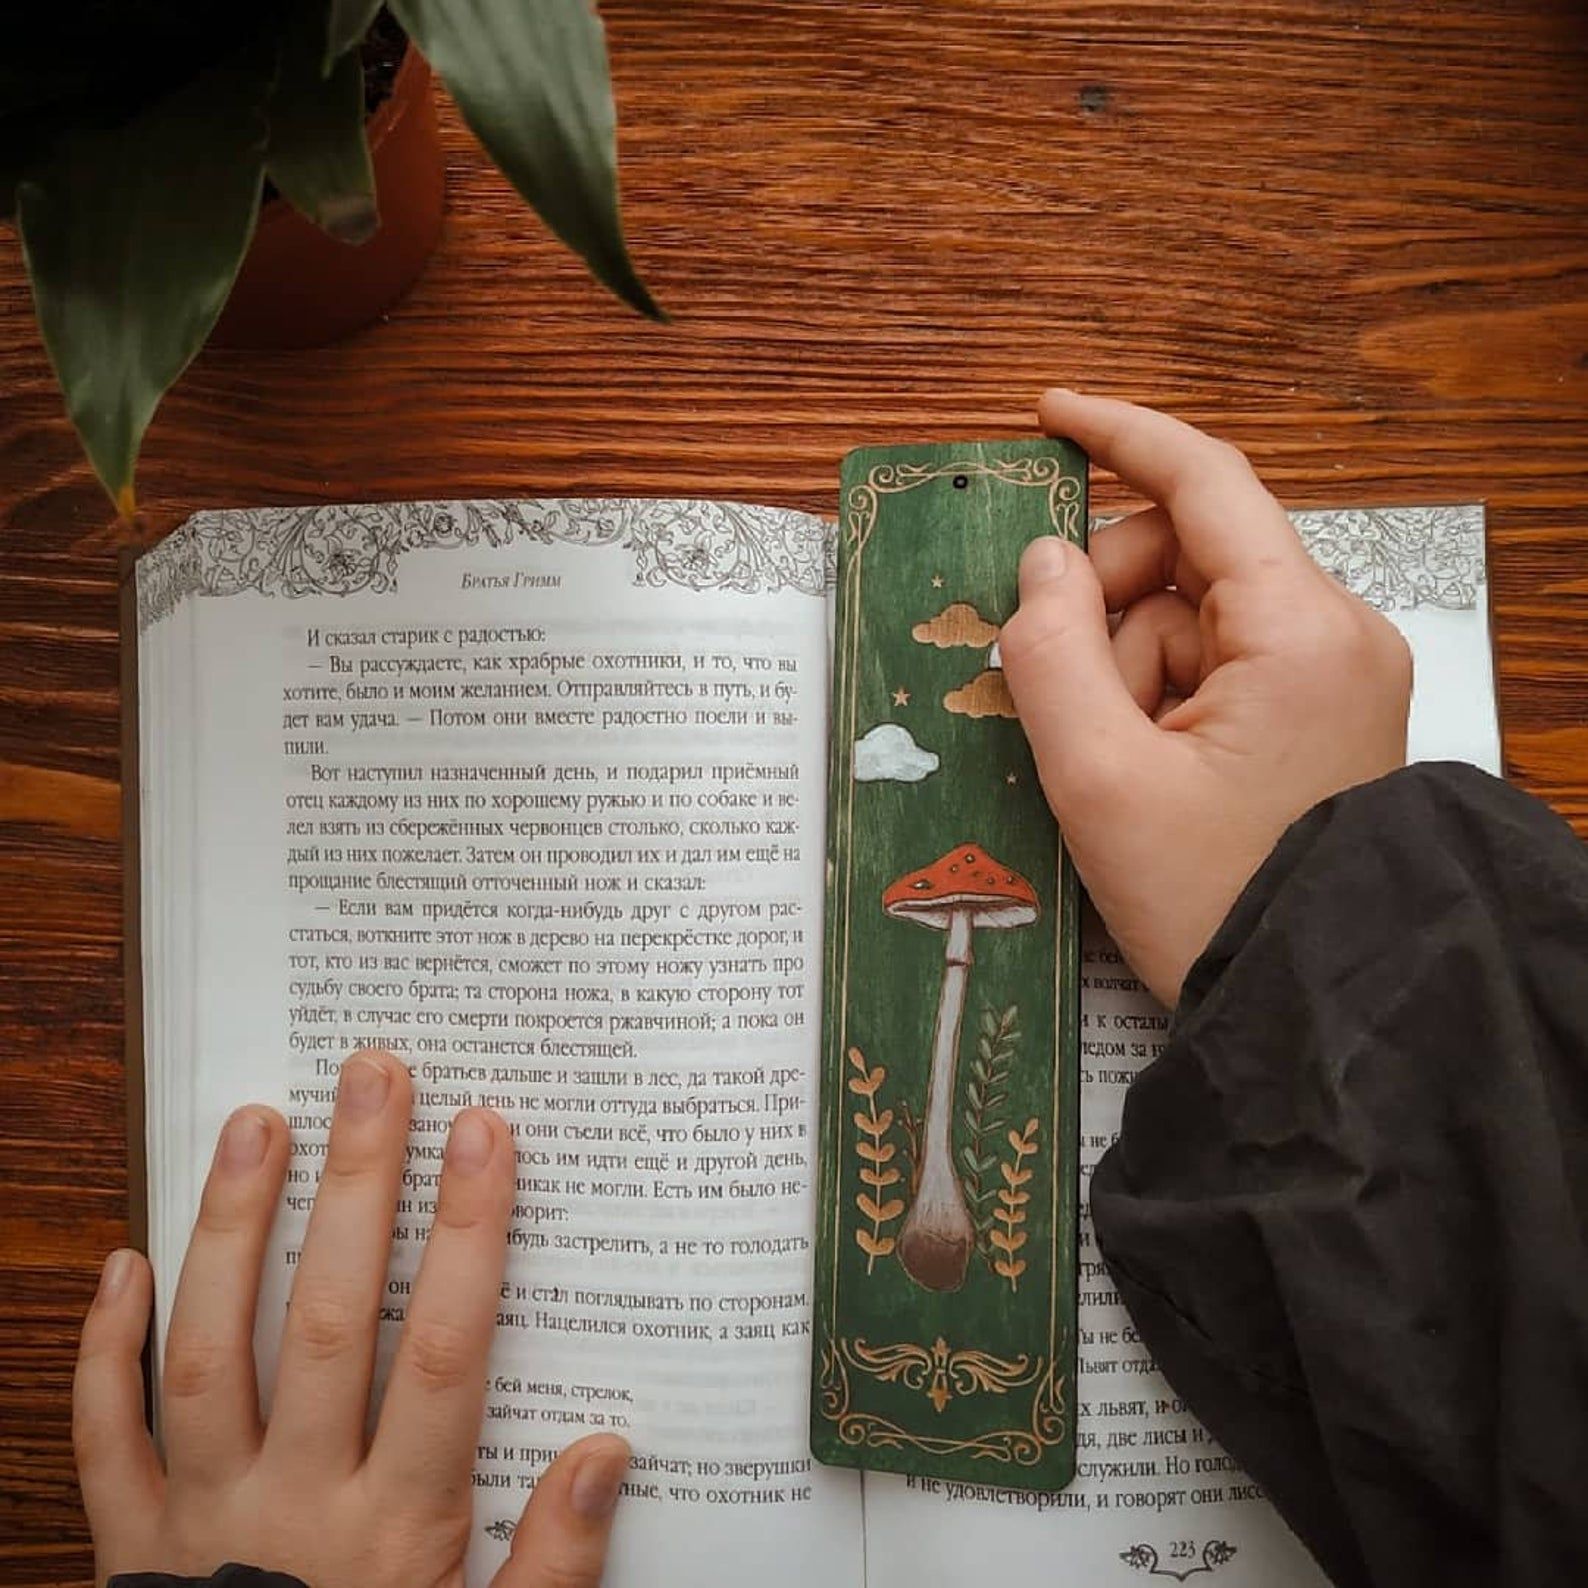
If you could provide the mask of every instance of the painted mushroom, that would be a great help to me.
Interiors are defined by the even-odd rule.
[[[946,933],[945,960],[933,1036],[919,1182],[897,1246],[901,1263],[912,1278],[928,1290],[951,1291],[960,1287],[974,1246],[975,1231],[952,1160],[952,1127],[958,1051],[974,931],[1020,927],[1036,921],[1040,907],[1031,883],[972,844],[963,844],[923,869],[901,876],[884,891],[882,902],[886,914]]]

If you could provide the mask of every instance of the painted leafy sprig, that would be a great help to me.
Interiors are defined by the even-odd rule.
[[[987,1242],[993,1226],[995,1184],[990,1180],[999,1160],[988,1144],[1005,1128],[1009,1077],[1020,1034],[1017,1027],[1018,1007],[1011,1004],[999,1015],[989,1006],[983,1012],[977,1039],[976,1056],[971,1064],[961,1116],[966,1136],[960,1148],[960,1180],[978,1236],[978,1246],[990,1265],[993,1260]]]
[[[893,1161],[898,1150],[890,1138],[895,1119],[892,1109],[879,1109],[877,1095],[887,1075],[882,1065],[868,1067],[861,1049],[850,1047],[848,1055],[849,1064],[856,1073],[847,1078],[848,1091],[865,1100],[865,1111],[856,1111],[852,1117],[857,1130],[856,1153],[861,1162],[859,1176],[863,1189],[855,1197],[855,1206],[871,1227],[856,1227],[855,1240],[867,1257],[867,1274],[872,1272],[877,1259],[892,1254],[897,1238],[885,1230],[905,1209],[905,1201],[891,1190],[904,1177]]]
[[[997,1206],[993,1215],[995,1225],[987,1239],[1000,1255],[991,1264],[995,1273],[1008,1280],[1012,1290],[1018,1290],[1018,1280],[1027,1268],[1026,1261],[1017,1255],[1029,1237],[1021,1227],[1026,1220],[1031,1194],[1022,1188],[1033,1179],[1034,1169],[1023,1166],[1026,1159],[1038,1154],[1038,1119],[1030,1118],[1022,1131],[1009,1130],[1006,1138],[1012,1157],[999,1165],[1004,1184],[997,1193]]]

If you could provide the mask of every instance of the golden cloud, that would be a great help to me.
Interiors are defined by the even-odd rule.
[[[943,700],[944,707],[951,712],[976,718],[999,716],[1014,719],[1018,715],[1002,671],[986,669],[965,685],[948,693]]]
[[[912,628],[912,637],[919,642],[941,648],[961,646],[989,647],[999,632],[997,626],[987,623],[972,604],[955,601],[931,619],[917,624]]]

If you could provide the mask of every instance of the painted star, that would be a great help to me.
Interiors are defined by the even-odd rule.
[[[910,692],[902,687],[898,687],[893,693],[893,703],[897,706],[908,706],[910,699]]]
[[[1006,784],[1013,786],[1017,784],[1018,780],[1016,772],[1012,770],[1007,773],[1005,778]]]
[[[932,588],[937,589],[943,588],[945,582],[942,574],[933,574],[931,581]]]

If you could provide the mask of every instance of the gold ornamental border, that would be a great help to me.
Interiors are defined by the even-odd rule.
[[[845,495],[849,557],[843,576],[852,583],[846,606],[851,632],[839,636],[846,699],[839,708],[840,755],[845,838],[841,886],[843,899],[842,933],[831,936],[829,951],[839,972],[837,1019],[840,1030],[839,1053],[847,1048],[852,894],[854,785],[849,762],[858,716],[859,597],[866,545],[877,524],[881,496],[910,491],[937,479],[961,475],[991,479],[1011,486],[1046,490],[1049,521],[1054,532],[1076,542],[1082,529],[1083,480],[1068,472],[1063,456],[1046,455],[989,462],[971,457],[946,464],[885,464],[876,466]],[[1035,1369],[1019,1383],[1027,1386],[1040,1375],[1028,1426],[996,1430],[968,1438],[913,1433],[882,1416],[851,1409],[850,1369],[881,1379],[903,1376],[903,1363],[931,1355],[931,1349],[917,1344],[878,1348],[828,1335],[820,1349],[819,1403],[823,1417],[834,1425],[841,1443],[861,1449],[916,1449],[932,1455],[968,1454],[974,1459],[1025,1467],[1038,1466],[1046,1449],[1064,1443],[1069,1427],[1064,1378],[1058,1371],[1058,1273],[1049,1260],[1049,1358],[1036,1357]],[[831,1250],[831,1317],[836,1318],[842,1203],[834,1196]],[[1056,1138],[1051,1153],[1051,1207],[1058,1208],[1060,1156]],[[1059,1119],[1061,1075],[1054,1069],[1054,1120]],[[971,1388],[1002,1393],[1016,1384],[972,1383]],[[873,1357],[873,1366],[856,1359],[857,1346]],[[895,1362],[901,1365],[892,1375],[885,1370]],[[933,1399],[939,1412],[946,1402]]]
[[[1017,486],[1047,488],[1049,516],[1054,532],[1072,539],[1078,526],[1082,482],[1065,471],[1065,460],[1057,455],[989,462],[968,459],[947,464],[884,464],[871,469],[865,481],[851,488],[847,498],[850,515],[848,536],[856,553],[863,548],[876,524],[880,496],[911,490],[935,479],[952,476],[982,477]]]
[[[949,1352],[940,1339],[932,1349],[911,1343],[879,1348],[838,1337],[822,1347],[820,1391],[823,1416],[835,1424],[839,1439],[847,1445],[868,1449],[915,1449],[937,1456],[963,1454],[1004,1465],[1038,1466],[1046,1449],[1062,1444],[1068,1433],[1068,1413],[1064,1398],[1065,1380],[1057,1371],[1057,1362],[1039,1356],[1028,1367],[1023,1356],[1012,1365],[978,1352]],[[913,1433],[881,1415],[851,1410],[850,1369],[883,1379],[904,1378],[912,1368],[918,1373],[912,1388],[923,1388],[934,1356],[950,1374],[956,1359],[971,1377],[986,1376],[992,1363],[1007,1382],[979,1382],[974,1387],[998,1393],[1039,1380],[1028,1426],[999,1429],[966,1438]]]

